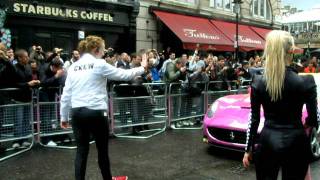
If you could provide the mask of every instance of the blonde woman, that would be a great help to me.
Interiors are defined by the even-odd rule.
[[[251,119],[248,126],[246,151],[243,158],[243,166],[248,167],[252,158],[252,152],[255,148],[255,154],[256,176],[258,180],[276,180],[280,167],[282,171],[282,179],[291,179],[302,180],[305,178],[311,158],[309,154],[310,150],[309,141],[304,129],[306,126],[313,127],[318,127],[317,116],[317,100],[316,85],[312,76],[299,76],[295,70],[290,67],[293,58],[294,42],[293,38],[289,33],[284,31],[274,30],[267,35],[264,54],[265,62],[265,72],[263,76],[255,76],[252,83],[251,100]],[[260,108],[262,104],[265,120],[264,127],[260,134],[259,142],[255,141],[260,120]],[[305,103],[307,105],[308,117],[304,128],[301,121],[302,113],[302,108]]]
[[[85,180],[86,165],[89,149],[89,144],[90,134],[94,137],[98,153],[98,163],[104,180],[126,180],[127,177],[112,177],[111,175],[108,151],[108,139],[109,131],[107,115],[108,106],[107,85],[107,79],[114,80],[132,80],[135,76],[143,74],[147,67],[146,55],[142,57],[141,67],[133,68],[129,70],[118,68],[106,63],[102,58],[104,54],[105,47],[105,43],[102,38],[95,36],[89,36],[79,43],[79,50],[81,55],[81,58],[70,66],[64,88],[61,100],[61,107],[60,111],[61,117],[61,128],[68,128],[68,113],[71,107],[72,113],[72,127],[77,146],[77,149],[75,163],[75,180]]]

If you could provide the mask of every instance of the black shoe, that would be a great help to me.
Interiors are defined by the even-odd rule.
[[[145,130],[149,130],[149,126],[148,125],[144,125],[143,128]]]
[[[5,147],[1,147],[0,145],[0,154],[6,152],[6,148]]]
[[[201,125],[201,120],[196,120],[194,124],[195,125]]]
[[[133,135],[141,135],[141,133],[139,132],[137,127],[133,127],[132,134]]]

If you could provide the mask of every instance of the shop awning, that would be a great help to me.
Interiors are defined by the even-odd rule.
[[[261,37],[265,40],[267,35],[271,30],[272,32],[272,29],[269,29],[261,28],[250,26],[250,28],[254,31]]]
[[[200,44],[201,49],[212,49],[218,51],[232,51],[234,50],[233,46],[233,42],[229,39],[214,26],[210,22],[208,19],[197,17],[183,15],[166,12],[160,11],[155,10],[154,12],[159,19],[171,30],[176,34],[183,43],[185,49],[195,49],[197,44]]]
[[[239,24],[239,37],[238,35],[239,42],[239,46],[240,50],[245,51],[256,50],[260,50],[264,49],[264,47],[265,41],[255,32],[248,26]],[[236,33],[236,25],[235,23],[225,22],[221,21],[211,20],[212,24],[214,25],[231,40],[234,42],[235,41]]]

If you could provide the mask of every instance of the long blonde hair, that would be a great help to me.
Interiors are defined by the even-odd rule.
[[[266,82],[266,88],[271,98],[271,101],[276,101],[281,99],[285,76],[285,71],[287,63],[289,63],[290,55],[290,51],[294,46],[294,40],[292,36],[288,32],[284,31],[277,30],[273,30],[267,35],[264,53],[263,57],[265,58],[265,71],[264,75]]]

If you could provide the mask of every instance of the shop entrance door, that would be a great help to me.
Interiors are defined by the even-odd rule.
[[[45,52],[50,51],[52,51],[55,47],[63,49],[62,54],[63,61],[64,60],[66,60],[70,58],[70,54],[72,51],[77,45],[75,44],[74,35],[72,32],[53,32],[39,31],[35,33],[34,41],[36,42],[36,46],[37,45],[43,46],[42,47]]]
[[[52,48],[56,47],[64,49],[63,50],[62,54],[67,54],[69,55],[72,51],[76,45],[74,45],[74,37],[73,33],[69,32],[54,32],[52,41],[53,40],[52,44],[53,46]]]

